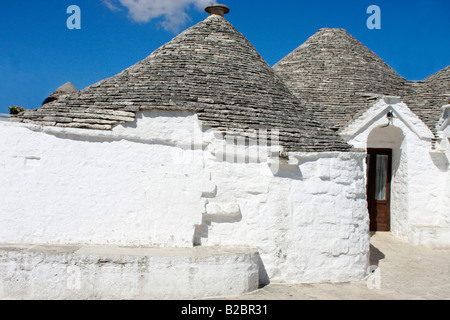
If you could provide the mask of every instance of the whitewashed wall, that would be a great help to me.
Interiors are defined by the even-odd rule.
[[[169,246],[192,246],[194,225],[202,222],[201,194],[209,179],[202,170],[202,163],[174,163],[170,157],[172,149],[170,138],[171,134],[150,123],[155,118],[148,118],[142,123],[161,136],[167,135],[166,143],[145,143],[153,137],[145,137],[141,140],[125,133],[126,128],[119,128],[113,133],[49,129],[53,133],[43,132],[42,128],[34,126],[29,127],[2,123],[0,137],[0,190],[1,200],[0,242],[35,243],[70,243]],[[175,128],[182,134],[187,117],[173,117],[166,129]],[[128,128],[133,134],[141,129]],[[79,136],[85,133],[90,136]]]
[[[345,281],[362,278],[367,270],[369,241],[369,225],[364,183],[363,162],[364,155],[357,153],[342,154],[331,153],[329,154],[296,154],[300,165],[281,165],[280,170],[274,177],[264,164],[257,165],[251,170],[245,165],[218,163],[211,163],[214,181],[217,181],[217,197],[210,202],[233,209],[230,201],[240,209],[241,216],[229,216],[209,215],[205,220],[207,238],[201,240],[204,245],[236,245],[243,242],[259,248],[269,278],[273,280],[296,282]]]
[[[222,160],[220,149],[225,144],[212,132],[203,133],[195,115],[184,113],[149,112],[139,114],[135,123],[116,127],[112,132],[44,127],[27,124],[0,122],[0,243],[78,244],[110,244],[128,246],[179,247],[227,245],[242,245],[258,247],[265,269],[261,273],[262,280],[294,282],[345,281],[363,278],[367,273],[369,254],[369,225],[365,195],[364,152],[314,154],[300,153],[292,154],[289,162],[279,164],[264,156],[247,159],[248,164]]]
[[[450,203],[448,171],[449,166],[448,157],[444,152],[437,150],[432,150],[432,132],[410,110],[405,104],[396,99],[387,98],[380,101],[370,110],[343,132],[349,143],[357,148],[393,148],[393,175],[391,187],[391,229],[392,233],[416,245],[424,245],[436,247],[450,247]],[[393,109],[395,117],[389,127],[386,112]]]

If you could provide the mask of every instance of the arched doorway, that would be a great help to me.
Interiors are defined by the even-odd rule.
[[[405,221],[401,216],[406,215],[407,206],[405,203],[407,200],[407,195],[405,191],[407,187],[406,170],[406,145],[404,142],[404,135],[401,129],[390,124],[389,126],[378,127],[372,130],[368,137],[367,144],[367,193],[368,207],[370,218],[370,231],[391,231],[393,224],[396,228],[398,221]]]

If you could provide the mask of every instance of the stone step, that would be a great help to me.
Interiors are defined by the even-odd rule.
[[[205,247],[183,248],[154,248],[103,246],[35,245],[0,244],[0,299],[56,299],[71,300],[112,299],[116,300],[149,299],[198,299],[241,295],[259,289],[259,268],[260,258],[257,249],[246,247]]]

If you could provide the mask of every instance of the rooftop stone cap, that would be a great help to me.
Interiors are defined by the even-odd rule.
[[[64,84],[57,89],[53,93],[52,95],[59,94],[68,94],[78,92],[78,90],[72,83],[68,82]]]
[[[224,15],[229,13],[230,11],[229,7],[225,5],[219,4],[212,4],[214,5],[210,5],[205,8],[205,11],[211,15],[217,15],[224,16]]]
[[[72,83],[68,82],[67,82],[54,91],[50,96],[46,98],[42,104],[44,105],[51,102],[56,100],[63,96],[78,92],[78,90]]]

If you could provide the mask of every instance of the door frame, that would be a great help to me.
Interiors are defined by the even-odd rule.
[[[368,148],[367,151],[368,157],[370,154],[369,160],[367,171],[367,195],[368,207],[370,222],[370,231],[390,231],[391,227],[391,193],[392,171],[392,149],[384,148]],[[388,169],[386,183],[386,200],[375,200],[375,186],[376,164],[376,155],[388,155]],[[377,223],[376,218],[377,211],[376,211],[378,203],[384,204],[386,207],[386,221],[387,227],[380,230]]]

